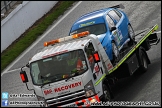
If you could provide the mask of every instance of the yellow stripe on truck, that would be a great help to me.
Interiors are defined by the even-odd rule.
[[[102,75],[102,76],[95,84],[95,86],[99,84],[103,79],[104,77],[105,79],[106,74]]]

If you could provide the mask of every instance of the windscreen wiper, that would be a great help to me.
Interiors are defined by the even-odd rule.
[[[71,76],[65,79],[66,83],[69,79],[73,78],[71,79],[75,79],[73,77],[75,76]]]
[[[67,81],[72,78],[72,81],[74,78],[73,77],[77,76],[78,75],[80,74],[77,72],[75,72],[74,75],[71,76],[65,79],[67,80],[64,81]]]
[[[50,82],[44,83],[41,85],[41,89],[44,85],[49,84],[49,87],[51,82],[52,84],[52,81],[48,81]],[[48,77],[45,77],[41,76],[41,80],[43,80]]]

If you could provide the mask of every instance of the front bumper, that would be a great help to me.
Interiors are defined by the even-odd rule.
[[[59,106],[56,107],[87,107],[91,106],[91,103],[98,102],[100,102],[100,100],[98,96],[99,95],[97,95],[84,99],[77,101],[67,104]],[[47,105],[50,107],[51,106],[52,108],[52,104],[50,105],[51,104]]]

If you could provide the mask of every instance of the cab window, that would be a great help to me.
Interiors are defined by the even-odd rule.
[[[114,10],[121,19],[122,15],[118,10]]]
[[[85,49],[86,54],[91,68],[92,70],[93,71],[95,63],[94,61],[93,54],[94,50],[95,51],[94,47],[92,43],[89,43],[89,44]]]
[[[114,18],[117,22],[120,20],[120,16],[113,10],[109,11],[108,14]]]
[[[108,24],[110,30],[111,27],[115,27],[115,24],[111,17],[108,15],[106,15],[106,20]]]

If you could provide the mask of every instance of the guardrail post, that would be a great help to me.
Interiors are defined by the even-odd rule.
[[[5,9],[7,11],[8,11],[7,6],[7,1],[4,1]]]

